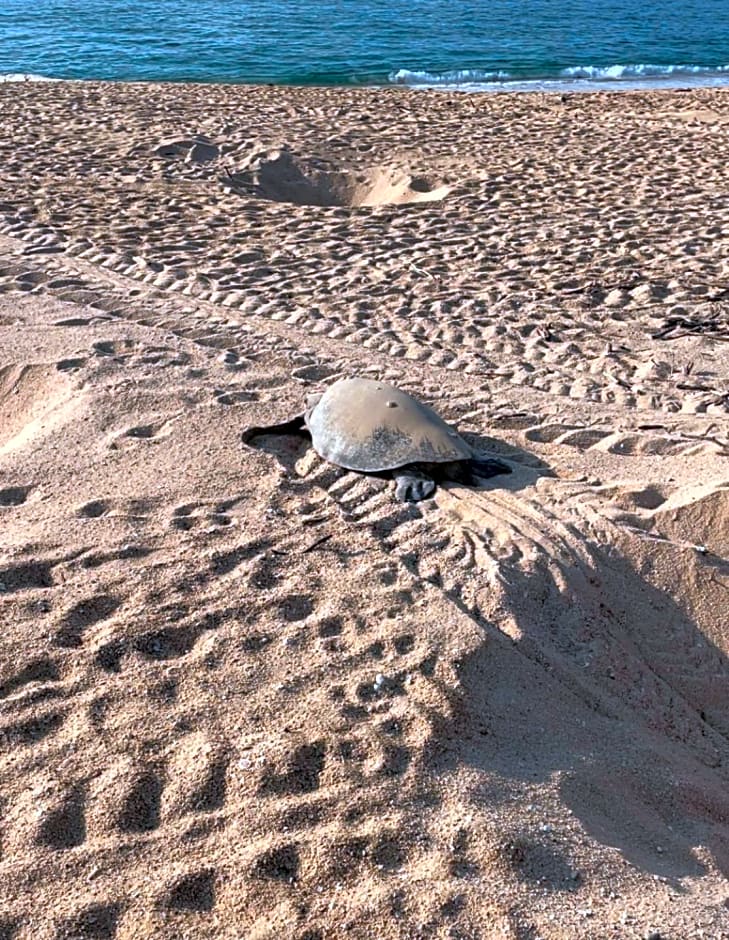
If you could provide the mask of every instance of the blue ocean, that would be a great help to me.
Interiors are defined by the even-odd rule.
[[[6,78],[33,77],[88,79],[354,85],[393,84],[448,87],[481,90],[613,88],[729,84],[729,0],[463,0],[146,0],[0,0],[0,75]]]

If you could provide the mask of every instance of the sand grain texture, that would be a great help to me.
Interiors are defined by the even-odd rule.
[[[729,582],[729,195],[726,188],[729,94],[719,91],[569,96],[475,96],[404,91],[53,83],[0,86],[0,613],[0,939],[159,938],[539,938],[729,938],[729,726],[727,617]],[[515,472],[474,490],[451,484],[419,506],[396,504],[390,482],[329,467],[298,438],[266,437],[254,449],[240,444],[242,428],[290,418],[308,393],[345,374],[393,381],[438,409],[474,446],[511,459]]]

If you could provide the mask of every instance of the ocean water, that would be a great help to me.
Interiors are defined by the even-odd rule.
[[[491,90],[534,89],[626,88],[647,85],[729,85],[729,0],[407,0],[95,0],[0,0],[0,76],[46,78],[313,84],[399,84]]]

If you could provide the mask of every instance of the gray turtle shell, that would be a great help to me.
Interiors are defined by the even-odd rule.
[[[442,463],[469,459],[473,456],[471,448],[436,412],[399,389],[379,381],[359,378],[337,380],[306,413],[306,423],[310,431],[314,448],[320,456],[334,464],[351,470],[374,472],[399,468],[414,463]]]

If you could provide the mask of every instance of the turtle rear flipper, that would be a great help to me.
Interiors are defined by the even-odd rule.
[[[464,464],[465,465],[472,485],[477,485],[479,479],[488,479],[494,476],[502,474],[510,474],[513,470],[508,464],[497,458],[474,458]]]
[[[416,502],[430,497],[435,490],[436,485],[432,477],[412,468],[394,471],[393,476],[396,485],[395,496],[401,502]]]

